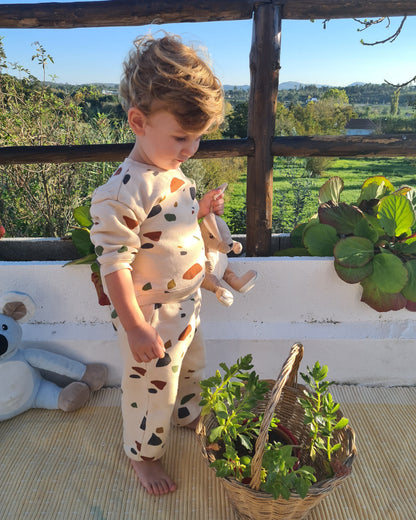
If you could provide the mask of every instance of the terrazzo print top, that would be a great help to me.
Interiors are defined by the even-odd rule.
[[[204,277],[205,256],[203,243],[197,219],[199,206],[196,197],[195,183],[184,175],[181,170],[160,171],[147,165],[126,158],[106,184],[96,189],[92,196],[91,215],[93,222],[91,230],[91,239],[95,246],[102,277],[121,269],[128,268],[131,272],[139,304],[158,303],[177,301],[190,295],[199,287]]]

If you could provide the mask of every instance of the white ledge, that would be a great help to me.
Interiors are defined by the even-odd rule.
[[[258,270],[259,277],[253,290],[243,296],[234,292],[234,304],[228,308],[221,305],[211,293],[203,292],[202,328],[207,344],[207,375],[213,373],[221,362],[232,363],[240,356],[252,352],[256,369],[262,377],[275,378],[293,343],[299,341],[304,344],[305,354],[301,370],[317,361],[329,365],[329,376],[338,382],[371,385],[416,385],[415,361],[416,357],[416,315],[406,310],[379,313],[360,301],[361,286],[345,284],[336,276],[331,258],[301,258],[271,257],[267,258],[230,258],[230,265],[239,274],[249,269]],[[116,334],[109,320],[108,307],[100,307],[97,302],[95,290],[90,278],[89,265],[63,267],[65,262],[54,261],[49,262],[0,262],[0,286],[4,292],[12,290],[27,292],[36,302],[37,310],[31,321],[23,325],[24,346],[33,346],[57,352],[85,362],[101,361],[109,366],[109,385],[120,384],[121,373]]]

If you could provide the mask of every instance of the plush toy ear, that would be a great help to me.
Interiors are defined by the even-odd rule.
[[[205,227],[209,233],[219,240],[221,240],[220,234],[217,225],[216,219],[216,215],[213,213],[208,213],[204,218],[202,222],[202,223]]]
[[[24,293],[15,291],[10,291],[1,296],[0,297],[0,309],[2,314],[12,318],[16,321],[22,322],[27,320],[35,314],[36,306],[32,298],[28,295]]]
[[[228,243],[230,242],[232,236],[229,228],[226,222],[220,217],[216,215],[215,214],[215,219],[217,230],[217,235],[219,236],[220,240],[222,240]]]

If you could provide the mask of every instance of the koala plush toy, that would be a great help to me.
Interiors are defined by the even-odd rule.
[[[252,289],[258,276],[256,271],[250,270],[239,277],[229,266],[227,254],[232,251],[236,254],[242,253],[242,247],[241,243],[233,240],[231,233],[225,221],[220,217],[210,212],[200,223],[201,234],[204,242],[206,258],[205,266],[206,268],[206,274],[201,287],[214,293],[220,303],[226,306],[231,306],[234,299],[232,292],[221,286],[221,280],[223,280],[233,289],[241,293],[245,293]]]
[[[0,297],[0,421],[7,420],[32,408],[60,409],[66,412],[74,411],[84,406],[90,396],[91,391],[96,391],[104,385],[107,375],[107,369],[105,365],[99,364],[91,364],[87,365],[54,353],[36,348],[20,348],[22,333],[21,322],[30,318],[35,313],[35,305],[33,301],[27,294],[18,292],[9,292]],[[74,381],[62,388],[54,383],[43,378],[39,370],[41,369],[68,377]]]

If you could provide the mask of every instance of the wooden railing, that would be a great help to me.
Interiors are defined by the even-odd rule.
[[[348,137],[321,137],[274,137],[274,129],[279,77],[281,25],[282,19],[307,19],[364,18],[387,16],[416,15],[416,2],[411,0],[301,0],[151,0],[106,0],[89,2],[14,4],[0,5],[0,28],[64,28],[126,26],[155,24],[253,19],[253,37],[250,55],[250,91],[247,139],[203,141],[195,158],[217,158],[235,156],[247,156],[247,233],[246,256],[268,256],[271,251],[273,176],[273,156],[334,156],[338,157],[357,156],[416,156],[416,135]],[[38,163],[47,162],[59,163],[66,162],[117,161],[123,159],[131,148],[130,144],[24,147],[0,147],[0,164]]]

